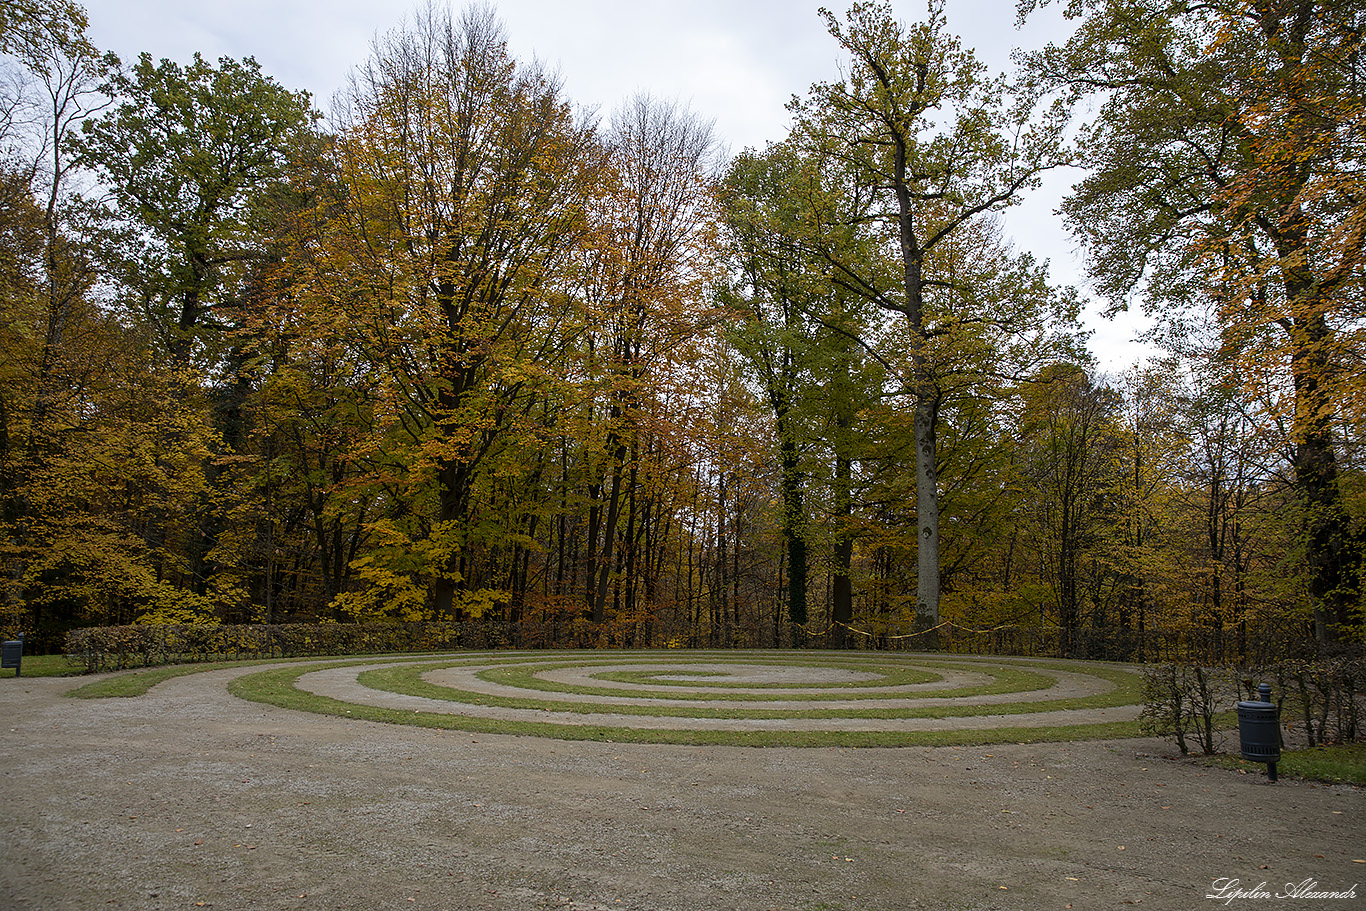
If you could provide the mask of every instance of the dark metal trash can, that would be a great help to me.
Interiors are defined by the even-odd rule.
[[[1237,706],[1241,752],[1243,758],[1249,761],[1268,763],[1268,776],[1272,781],[1276,780],[1275,764],[1280,760],[1280,729],[1278,707],[1270,700],[1270,686],[1262,683],[1259,687],[1260,701],[1252,700],[1240,701]]]
[[[6,640],[0,648],[0,669],[14,668],[16,672],[16,677],[21,675],[21,667],[23,643],[22,638],[17,640]]]

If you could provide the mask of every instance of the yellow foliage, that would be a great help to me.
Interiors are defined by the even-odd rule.
[[[455,610],[463,612],[473,619],[478,619],[491,610],[495,610],[508,602],[512,596],[506,590],[486,588],[468,591],[459,591],[454,594],[453,601],[453,606]]]
[[[424,589],[417,584],[413,576],[392,570],[387,566],[378,564],[375,555],[368,555],[353,562],[351,567],[365,587],[358,591],[342,593],[333,600],[331,607],[355,622],[372,622],[386,620],[414,621],[429,619]]]
[[[206,613],[197,605],[190,603],[177,603],[169,600],[165,603],[159,604],[139,615],[135,622],[140,625],[219,625],[221,621],[211,613]]]

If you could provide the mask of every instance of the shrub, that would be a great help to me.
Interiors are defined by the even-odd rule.
[[[1140,722],[1144,730],[1151,735],[1172,737],[1183,755],[1190,752],[1189,737],[1207,755],[1217,752],[1221,738],[1216,725],[1217,716],[1228,710],[1238,695],[1237,674],[1230,668],[1206,668],[1198,665],[1168,663],[1149,667],[1144,676],[1144,706],[1140,715]]]

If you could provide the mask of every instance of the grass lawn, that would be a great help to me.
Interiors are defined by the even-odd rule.
[[[1330,783],[1366,786],[1366,744],[1355,743],[1337,746],[1322,746],[1283,752],[1277,767],[1278,777],[1321,781]],[[1265,774],[1266,764],[1249,762],[1234,754],[1209,757],[1209,764],[1253,774]]]
[[[63,655],[24,655],[21,660],[20,677],[51,677],[74,676],[82,674],[85,668],[84,663]],[[14,676],[13,669],[5,669],[0,676]]]

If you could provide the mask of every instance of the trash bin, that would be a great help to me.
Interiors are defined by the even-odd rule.
[[[1237,706],[1241,752],[1243,758],[1249,761],[1267,763],[1268,775],[1271,781],[1277,781],[1276,765],[1280,757],[1280,729],[1278,708],[1271,700],[1271,687],[1267,684],[1260,684],[1259,689],[1260,700],[1250,700],[1240,701]]]
[[[17,677],[21,675],[21,667],[23,643],[22,637],[17,640],[8,640],[3,642],[3,646],[0,646],[0,669],[15,668]]]

